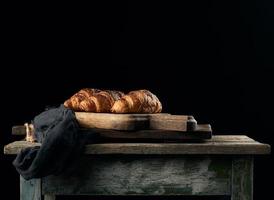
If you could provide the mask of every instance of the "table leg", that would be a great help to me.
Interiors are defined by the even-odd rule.
[[[240,158],[234,158],[232,164],[232,189],[231,200],[253,200],[253,158],[251,157],[244,157]]]
[[[41,179],[34,179],[28,180],[28,181],[24,179],[24,178],[20,176],[20,200],[41,200]]]
[[[55,197],[55,195],[51,195],[45,194],[44,196],[44,200],[55,200],[56,195]]]

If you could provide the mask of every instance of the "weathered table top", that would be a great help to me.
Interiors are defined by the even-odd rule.
[[[27,181],[20,177],[21,200],[28,200],[31,196],[33,200],[40,199],[43,194],[45,200],[54,200],[56,195],[124,195],[128,196],[145,195],[199,195],[226,195],[231,196],[231,199],[252,199],[253,193],[253,155],[260,154],[270,154],[270,146],[267,144],[263,144],[243,135],[215,135],[211,139],[198,142],[164,143],[110,143],[92,144],[86,145],[85,153],[94,155],[92,156],[84,156],[77,161],[71,171],[67,170],[56,176],[49,176],[38,179],[34,179]],[[32,143],[24,141],[16,141],[5,146],[4,151],[5,154],[17,154],[22,149],[39,145],[39,143]],[[174,155],[172,156],[158,156],[160,155]],[[190,156],[179,156],[188,154]]]
[[[215,135],[211,139],[193,143],[114,143],[92,144],[86,145],[85,153],[88,154],[144,154],[161,155],[168,154],[166,155],[195,154],[199,155],[216,154],[241,155],[246,155],[269,154],[271,150],[270,145],[261,143],[254,140],[244,135]],[[9,144],[4,147],[4,154],[15,154],[19,153],[21,149],[28,147],[38,146],[42,144],[36,143],[32,143],[24,141],[16,141]]]

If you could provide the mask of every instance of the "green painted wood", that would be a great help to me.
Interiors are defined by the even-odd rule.
[[[231,200],[253,200],[253,158],[249,157],[245,157],[241,158],[235,158],[232,163],[232,189]]]
[[[212,159],[208,157],[164,157],[124,156],[103,156],[94,158],[87,156],[75,164],[74,169],[57,176],[49,176],[42,179],[42,190],[43,194],[65,195],[230,195],[231,191],[231,159],[218,158]]]
[[[20,175],[20,200],[41,200],[41,179],[34,179],[27,181],[23,178]]]

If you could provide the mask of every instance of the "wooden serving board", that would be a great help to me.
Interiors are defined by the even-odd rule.
[[[196,140],[209,139],[212,137],[212,130],[210,124],[198,124],[195,131],[185,132],[180,131],[160,130],[147,130],[125,131],[118,130],[102,129],[94,128],[84,129],[86,128],[81,129],[81,134],[87,134],[91,132],[98,135],[98,141],[96,141],[100,143],[111,142],[165,142],[171,141],[180,142],[192,140]],[[26,131],[25,126],[12,126],[12,135],[26,135]]]
[[[75,114],[78,121],[81,127],[86,128],[97,128],[102,129],[121,130],[125,131],[144,130],[160,130],[181,131],[195,131],[197,126],[197,122],[193,116],[183,115],[172,115],[167,113],[153,114],[122,114],[100,113],[76,112]]]
[[[98,134],[98,142],[113,142],[118,141],[133,142],[140,141],[144,142],[159,141],[159,142],[166,141],[178,141],[204,139],[210,139],[212,135],[211,125],[207,124],[202,125],[198,124],[194,117],[186,115],[172,115],[167,113],[155,114],[121,114],[99,113],[76,112],[75,115],[81,127],[82,133],[88,133],[89,131]],[[24,126],[14,126],[11,132],[15,135],[25,135],[26,131]]]

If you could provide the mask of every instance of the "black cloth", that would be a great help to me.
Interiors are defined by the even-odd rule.
[[[42,143],[40,147],[35,147],[27,148],[21,151],[13,162],[13,164],[20,175],[27,180],[34,178],[40,178],[49,175],[57,175],[68,167],[72,161],[78,158],[82,152],[86,143],[91,141],[97,137],[96,133],[89,132],[89,134],[81,134],[74,112],[72,110],[68,109],[62,105],[58,108],[53,108],[43,112],[34,118],[33,125],[34,123],[35,132],[38,142]]]

